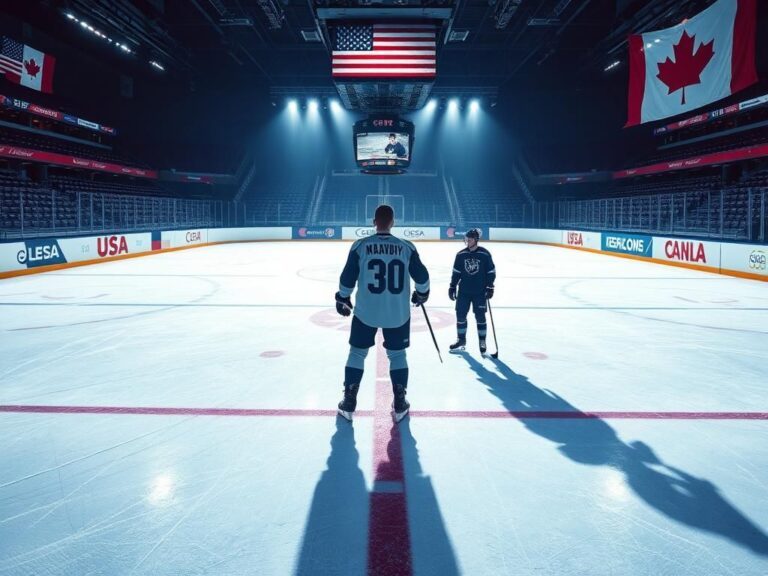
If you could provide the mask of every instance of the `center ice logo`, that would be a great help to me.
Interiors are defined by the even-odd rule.
[[[464,266],[465,270],[468,274],[473,275],[479,271],[480,267],[480,260],[472,258],[469,258],[464,261]]]

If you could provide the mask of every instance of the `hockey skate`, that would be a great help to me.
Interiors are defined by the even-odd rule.
[[[359,384],[349,385],[345,384],[343,400],[338,405],[338,414],[347,420],[351,422],[356,406],[356,398],[359,388]]]
[[[410,405],[406,399],[406,388],[400,385],[396,385],[394,388],[394,393],[393,410],[395,422],[398,423],[407,415]]]
[[[465,351],[466,347],[466,338],[459,337],[455,343],[449,345],[449,352],[456,354]]]
[[[486,340],[483,338],[479,340],[479,347],[481,356],[485,356],[487,348],[486,344]]]

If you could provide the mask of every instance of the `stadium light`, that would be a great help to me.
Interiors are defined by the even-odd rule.
[[[161,71],[165,71],[165,69],[159,62],[152,60],[148,62],[150,63],[149,64],[155,68]]]
[[[615,61],[604,68],[604,71],[607,72],[615,68],[620,65],[620,61]]]
[[[87,30],[96,36],[107,41],[124,52],[132,55],[134,52],[127,44],[113,41],[113,39],[104,33],[90,25],[87,21],[77,19],[72,13],[66,13],[65,16],[70,20],[80,25],[82,28]],[[151,60],[149,64],[155,65]],[[161,70],[165,69],[159,64]]]
[[[318,107],[318,103],[317,99],[313,98],[310,98],[308,102],[308,107],[310,111],[317,111]]]
[[[471,112],[475,112],[479,110],[480,104],[478,98],[474,98],[470,101],[469,108]]]
[[[298,109],[298,104],[296,100],[296,99],[291,98],[293,99],[289,99],[287,104],[288,108],[291,112],[296,112]]]
[[[454,129],[458,126],[460,119],[460,101],[458,97],[452,97],[447,102],[447,106],[445,115],[443,119],[443,129]]]

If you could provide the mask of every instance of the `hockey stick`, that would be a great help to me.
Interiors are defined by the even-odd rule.
[[[423,303],[419,304],[422,309],[431,335],[439,357],[441,363],[443,363],[442,357],[435,337],[434,332],[425,307],[424,307]]]
[[[496,348],[496,352],[491,354],[492,359],[498,359],[499,351],[495,328],[495,323],[493,319],[492,311],[490,303],[490,300],[487,300],[487,304],[493,333],[495,346]]]

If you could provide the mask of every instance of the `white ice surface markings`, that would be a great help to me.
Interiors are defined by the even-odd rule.
[[[602,434],[587,421],[413,418],[409,432],[418,445],[418,476],[407,451],[405,475],[417,576],[432,550],[450,550],[465,574],[590,574],[718,576],[763,576],[768,573],[768,426],[764,420],[604,420]],[[287,566],[311,565],[311,558],[297,563],[307,519],[312,517],[319,479],[339,462],[365,479],[365,490],[372,491],[372,419],[361,417],[353,423],[355,455],[328,448],[335,426],[326,417],[253,417],[43,414],[0,414],[0,574],[252,575],[253,571],[284,576]],[[348,336],[339,322],[323,326],[309,320],[320,311],[330,310],[348,243],[281,243],[212,247],[0,282],[0,402],[65,406],[333,409],[339,398]],[[493,379],[494,363],[480,359],[482,379],[463,359],[444,354],[445,365],[439,365],[428,332],[414,332],[408,355],[411,372],[409,398],[414,411],[488,411],[561,408],[595,411],[766,412],[768,298],[766,284],[540,246],[489,244],[500,272],[493,305],[502,359],[516,377]],[[422,258],[434,276],[428,310],[451,312],[446,292],[455,245],[419,244]],[[358,408],[373,407],[375,373],[370,357]],[[313,538],[333,543],[334,517],[320,515]],[[155,502],[148,491],[159,479],[173,478],[167,501]],[[640,438],[664,464],[645,463],[630,446]],[[450,323],[435,334],[444,351],[455,335]],[[474,322],[470,314],[469,354],[476,350]],[[425,481],[437,501],[418,500]],[[429,541],[437,533],[445,533],[448,544]],[[617,450],[620,457],[612,466],[603,459]],[[282,355],[267,359],[259,354],[276,349]],[[656,484],[670,492],[653,493]]]

